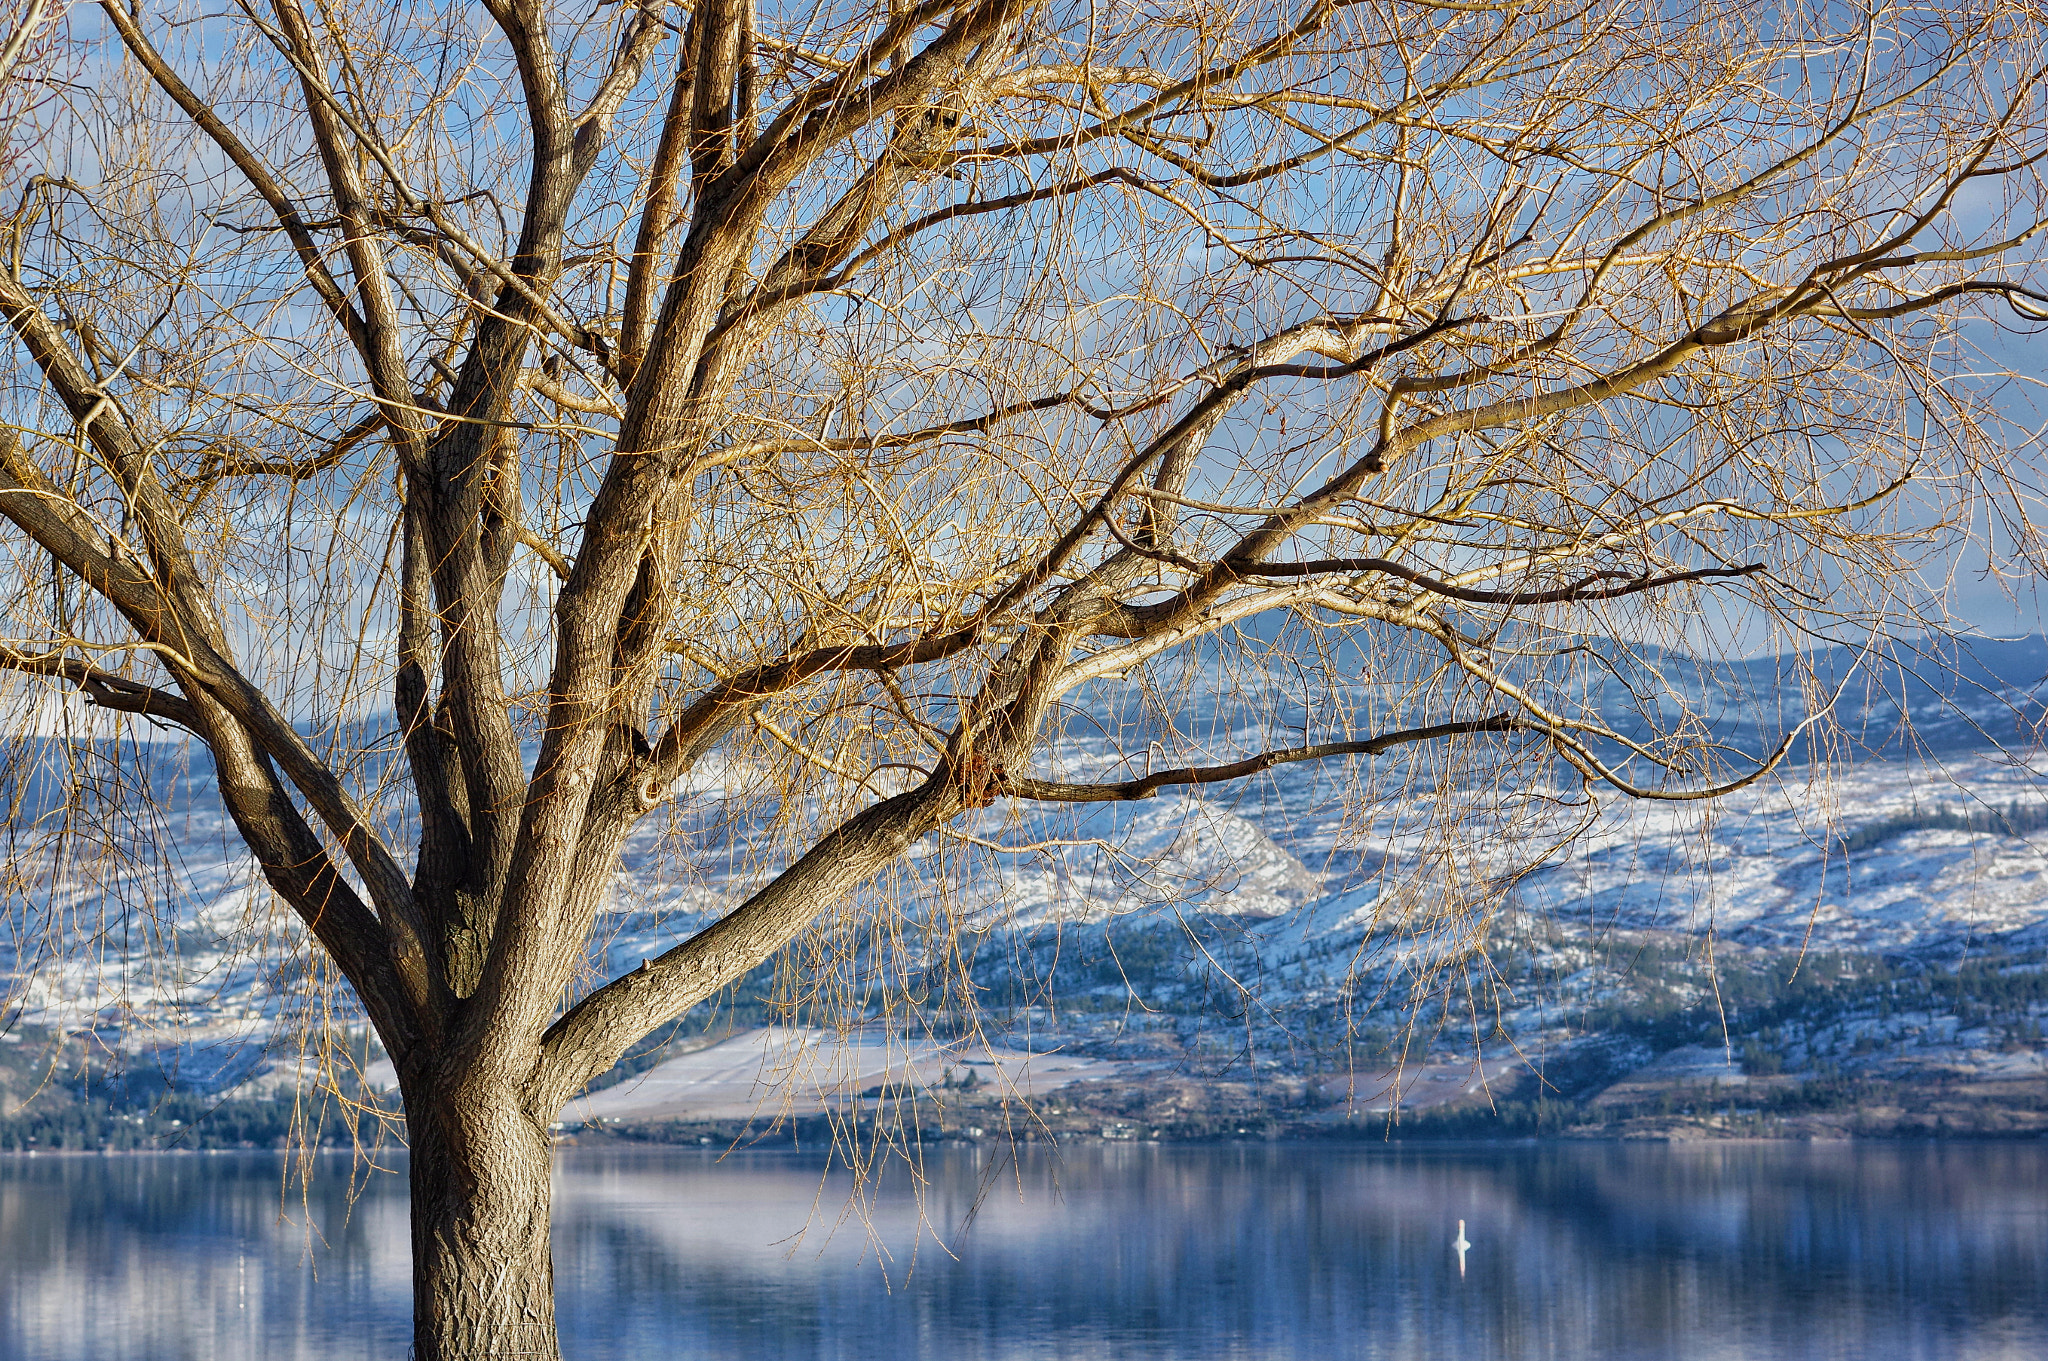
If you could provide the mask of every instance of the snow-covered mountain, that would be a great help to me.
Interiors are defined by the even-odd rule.
[[[1220,923],[1275,1005],[1355,994],[1360,981],[1470,953],[1491,932],[1547,932],[1553,941],[1664,931],[1745,947],[1952,956],[1970,948],[2048,945],[2048,772],[2031,744],[2043,716],[2048,641],[2036,638],[1959,650],[1953,644],[1879,665],[1846,652],[1716,665],[1642,648],[1621,652],[1579,699],[1626,737],[1649,731],[1643,695],[1675,696],[1731,750],[1768,751],[1821,701],[1863,750],[1800,749],[1773,777],[1711,804],[1535,797],[1535,814],[1490,787],[1480,816],[1447,842],[1435,815],[1459,788],[1455,770],[1420,792],[1396,772],[1379,787],[1406,795],[1361,802],[1342,768],[1284,765],[1246,786],[1041,811],[996,806],[960,836],[930,843],[884,889],[929,921],[1028,940],[1058,930],[1181,917]],[[249,1071],[248,1043],[307,1024],[320,1003],[296,927],[272,905],[230,832],[203,758],[168,741],[117,756],[100,744],[18,749],[7,769],[15,888],[0,926],[0,998],[32,1023],[90,1028],[173,1065],[178,1081],[215,1086]],[[701,774],[666,821],[634,839],[591,971],[624,971],[710,921],[789,854],[760,810],[735,818],[723,779]],[[1187,725],[1215,760],[1312,723],[1321,701],[1279,690],[1249,697],[1241,684]],[[1057,752],[1066,778],[1105,777],[1112,753],[1078,735]],[[61,774],[87,777],[88,792],[68,812],[90,835],[54,835],[64,809]],[[1142,717],[1103,697],[1093,728],[1134,730]],[[392,795],[383,804],[401,840],[408,810]],[[120,850],[153,842],[172,849],[169,861]],[[1782,679],[1796,669],[1809,681],[1803,698]]]

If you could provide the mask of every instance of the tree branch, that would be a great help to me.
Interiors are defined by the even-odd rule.
[[[117,0],[101,0],[101,8],[109,17],[124,44],[149,75],[219,149],[269,207],[286,234],[313,288],[326,307],[344,326],[359,349],[366,345],[363,320],[348,303],[346,294],[327,267],[320,247],[295,205],[266,166],[204,101],[200,100],[155,49],[134,19]]]
[[[1152,798],[1164,787],[1205,785],[1249,778],[1279,765],[1354,755],[1377,755],[1400,745],[1460,735],[1539,730],[1535,725],[1503,713],[1486,719],[1449,722],[1391,732],[1372,739],[1267,751],[1239,761],[1210,767],[1185,767],[1156,772],[1135,780],[1100,784],[1052,782],[994,772],[990,792],[1010,797],[1042,802],[1079,803],[1136,801]]]
[[[655,279],[663,242],[673,227],[682,169],[690,144],[690,115],[694,75],[689,48],[685,46],[679,57],[671,98],[649,174],[649,184],[641,213],[626,284],[619,342],[619,374],[621,383],[629,388],[646,350],[655,289]]]
[[[192,705],[180,696],[140,683],[75,658],[63,656],[57,648],[45,654],[29,653],[10,645],[0,644],[0,668],[64,680],[75,686],[100,707],[178,724],[197,736],[205,735],[201,719]]]
[[[546,1029],[541,1039],[544,1093],[538,1104],[550,1113],[613,1063],[626,1047],[655,1027],[733,983],[796,937],[817,915],[856,890],[959,809],[957,788],[934,780],[914,790],[885,799],[860,812],[818,842],[795,863],[712,926],[583,998]]]
[[[1397,562],[1379,558],[1365,557],[1251,565],[1225,564],[1236,576],[1290,578],[1329,574],[1383,573],[1409,582],[1433,594],[1472,604],[1533,605],[1586,602],[1613,599],[1690,581],[1751,576],[1766,570],[1766,564],[1758,563],[1732,568],[1695,569],[1657,576],[1633,575],[1611,570],[1593,573],[1566,587],[1547,590],[1489,591],[1451,585]],[[1621,581],[1621,585],[1609,587],[1597,586],[1602,581]]]

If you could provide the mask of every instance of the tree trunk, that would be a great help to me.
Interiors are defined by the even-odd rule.
[[[492,1101],[467,1091],[455,1099],[417,1099],[409,1092],[406,1106],[409,1137],[416,1361],[477,1361],[481,1358],[558,1358],[550,1240],[551,1154],[547,1129],[527,1116],[514,1096]]]

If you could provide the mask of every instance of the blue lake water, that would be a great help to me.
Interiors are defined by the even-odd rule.
[[[851,1178],[797,1154],[565,1150],[559,1164],[556,1246],[563,1350],[576,1361],[871,1361],[1430,1359],[1830,1358],[1964,1360],[2048,1357],[2048,1145],[1592,1145],[1398,1148],[1089,1146],[1012,1160],[994,1148],[951,1147],[927,1154],[921,1182],[895,1168],[850,1207]],[[324,1159],[309,1189],[286,1184],[280,1158],[250,1155],[0,1158],[0,1358],[39,1361],[403,1358],[407,1350],[408,1269],[403,1178],[371,1172],[351,1199],[347,1159]],[[1462,1277],[1451,1245],[1460,1218],[1471,1243]]]

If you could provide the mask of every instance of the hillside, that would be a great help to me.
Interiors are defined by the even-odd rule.
[[[2048,644],[2037,638],[1857,672],[1835,704],[1863,748],[1827,765],[1806,749],[1772,778],[1714,804],[1564,801],[1542,817],[1478,824],[1453,894],[1421,854],[1430,808],[1392,804],[1366,822],[1342,813],[1332,771],[1285,767],[1241,790],[1036,813],[989,809],[974,842],[927,847],[897,885],[921,928],[849,965],[926,976],[933,1006],[901,1023],[943,1035],[963,1024],[960,987],[974,985],[981,1025],[1005,1044],[1145,1062],[1126,1092],[1106,1079],[1098,1105],[1068,1098],[1087,1118],[1146,1110],[1147,1093],[1173,1089],[1181,1112],[1230,1087],[1235,1111],[1307,1126],[1367,1118],[1488,1128],[1609,1128],[1684,1119],[1698,1092],[1747,1089],[1722,1123],[1899,1108],[1889,1127],[1914,1127],[1898,1095],[1970,1088],[2007,1115],[2044,1105],[2041,1024],[2048,1011],[2048,786],[2026,755],[2041,713]],[[10,906],[0,970],[16,1032],[69,1036],[101,1056],[52,1086],[48,1100],[157,1104],[184,1092],[266,1100],[296,1079],[298,1036],[353,1022],[310,985],[295,933],[270,907],[226,832],[205,765],[170,743],[121,758],[87,744],[73,759],[106,761],[116,792],[83,808],[105,846],[133,848],[152,829],[175,849],[173,864],[35,843],[20,832],[56,808],[51,769],[16,760],[7,772],[18,808],[15,869],[43,886]],[[627,859],[595,968],[618,972],[698,927],[786,853],[758,806],[736,815],[747,771],[725,771],[682,791],[669,823],[648,829]],[[1629,665],[1658,667],[1730,748],[1766,751],[1799,717],[1775,699],[1779,660],[1713,666],[1638,649]],[[779,1018],[767,972],[682,1034]],[[1254,745],[1241,690],[1202,711],[1211,751]],[[1608,690],[1582,696],[1626,735],[1636,688],[1619,666]],[[1102,767],[1108,752],[1078,735],[1056,754],[1066,772]],[[1832,691],[1847,672],[1847,654],[1806,659]],[[1256,696],[1284,725],[1314,705]],[[675,876],[656,842],[683,847],[694,872]],[[622,1071],[646,1070],[665,1052],[658,1041],[639,1048]],[[401,837],[410,813],[395,802],[386,810]],[[1137,720],[1104,710],[1097,731]]]

